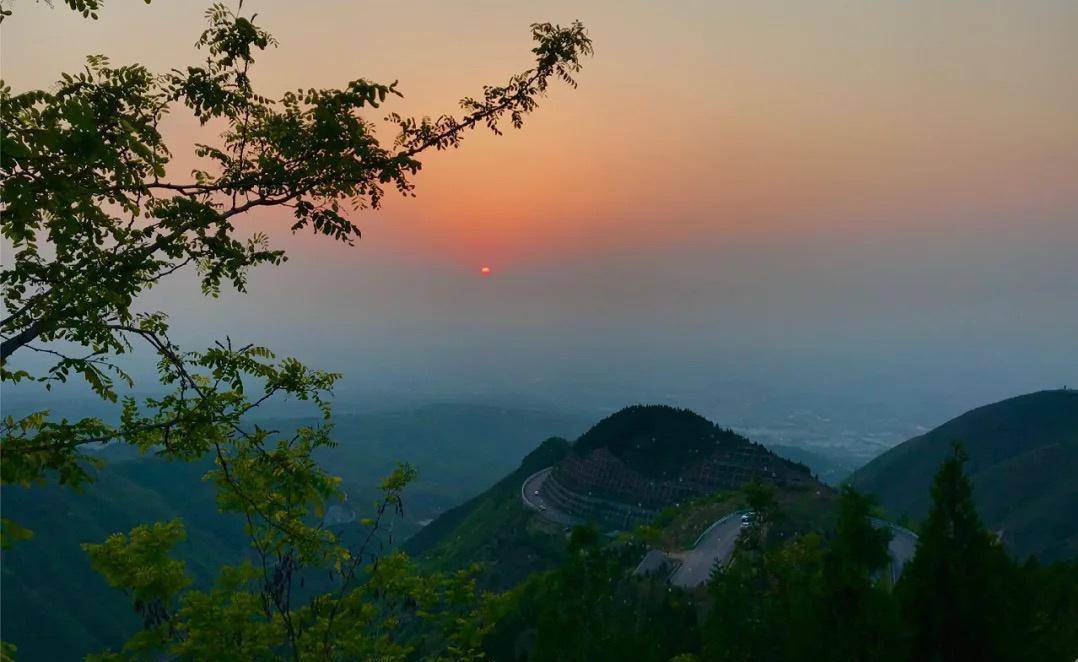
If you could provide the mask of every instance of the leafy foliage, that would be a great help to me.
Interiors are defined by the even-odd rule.
[[[102,0],[64,0],[64,3],[72,10],[81,14],[83,17],[95,20],[98,19],[98,13],[102,6]],[[4,3],[0,3],[0,23],[12,14],[12,10],[4,8]],[[45,0],[45,2],[51,5],[51,0]],[[151,0],[145,0],[146,4],[149,4]]]
[[[824,539],[813,533],[761,549],[752,535],[740,540],[732,563],[712,578],[710,590],[715,602],[703,632],[705,658],[793,660],[807,659],[858,660],[1063,659],[1078,634],[1068,622],[1077,594],[1073,564],[1044,567],[1032,562],[1019,569],[982,526],[973,505],[969,479],[962,471],[963,455],[957,446],[953,456],[939,467],[932,496],[933,509],[914,556],[894,590],[886,582],[887,545],[891,531],[872,525],[873,500],[846,486],[840,494],[835,531]],[[1070,586],[1059,593],[1044,590],[1040,577],[1069,577]],[[1052,624],[1041,631],[1033,623]]]
[[[435,122],[391,116],[400,129],[392,150],[383,147],[361,111],[376,109],[389,97],[401,95],[396,86],[356,79],[340,90],[298,90],[273,101],[255,93],[249,73],[258,52],[274,44],[271,36],[247,18],[216,4],[207,11],[209,26],[197,42],[209,54],[204,64],[157,75],[138,65],[114,67],[103,56],[91,56],[82,72],[63,75],[56,90],[18,93],[0,87],[4,151],[0,158],[5,238],[12,243],[16,262],[1,273],[7,317],[2,321],[4,380],[59,381],[80,375],[100,397],[116,401],[115,380],[131,381],[110,359],[131,350],[133,341],[143,341],[162,357],[162,382],[187,387],[174,401],[145,403],[163,414],[155,420],[138,419],[133,405],[123,427],[107,426],[97,419],[44,424],[37,417],[4,425],[5,455],[14,481],[31,481],[54,469],[65,483],[77,484],[87,477],[74,450],[84,444],[150,435],[139,443],[152,443],[159,434],[200,437],[197,426],[216,419],[221,402],[202,393],[179,372],[183,358],[212,369],[235,391],[245,376],[276,381],[274,391],[309,398],[333,385],[334,375],[307,372],[292,361],[273,366],[255,363],[270,356],[267,350],[218,346],[198,355],[184,355],[168,340],[165,314],[137,314],[131,309],[137,295],[188,264],[196,267],[205,293],[216,296],[225,281],[243,292],[250,268],[284,261],[284,252],[270,248],[266,234],[238,238],[234,220],[258,207],[287,207],[294,216],[292,231],[306,230],[351,243],[360,233],[343,208],[379,207],[386,185],[410,195],[421,152],[458,146],[465,131],[481,123],[495,130],[506,115],[517,127],[555,76],[570,82],[591,46],[582,26],[533,25],[537,66],[500,87],[487,87],[482,98],[462,101],[467,114],[459,119],[446,115]],[[207,162],[187,183],[164,180],[171,154],[156,126],[172,106],[184,106],[204,123],[217,119],[227,125],[219,145],[199,144],[195,152]],[[7,358],[23,347],[57,357],[47,374],[37,376],[7,367]],[[89,349],[86,355],[70,355],[33,343],[60,340]],[[22,443],[29,425],[34,443]]]
[[[244,292],[250,268],[286,260],[262,232],[240,237],[235,222],[258,207],[289,208],[294,232],[305,230],[350,244],[360,234],[348,211],[379,207],[387,189],[411,196],[422,152],[458,147],[466,131],[481,125],[499,134],[503,119],[518,128],[554,79],[571,84],[592,46],[582,25],[533,24],[535,67],[462,102],[463,116],[418,119],[388,115],[399,131],[390,148],[382,145],[367,114],[401,93],[396,85],[356,79],[340,89],[300,89],[271,100],[256,91],[250,74],[257,55],[277,42],[250,17],[216,3],[206,11],[207,27],[195,44],[207,55],[202,63],[156,75],[141,65],[113,66],[105,56],[89,56],[82,72],[63,74],[54,89],[18,93],[0,83],[2,233],[15,258],[0,274],[5,315],[0,325],[3,382],[64,382],[78,376],[102,399],[118,404],[118,424],[93,417],[70,421],[39,411],[0,423],[3,483],[85,486],[101,460],[83,449],[118,441],[172,460],[193,461],[211,455],[216,464],[206,477],[218,487],[218,509],[242,516],[256,562],[225,570],[213,591],[184,590],[190,580],[169,551],[184,535],[180,522],[142,526],[87,548],[94,566],[111,584],[129,593],[146,626],[124,649],[123,656],[249,659],[283,655],[298,658],[400,658],[415,651],[419,641],[429,657],[469,658],[484,630],[480,604],[469,572],[421,576],[404,557],[386,554],[383,522],[401,513],[403,490],[416,474],[407,464],[386,476],[376,515],[363,521],[355,546],[325,525],[325,505],[342,497],[339,480],[314,461],[315,452],[333,445],[329,394],[339,375],[312,369],[253,344],[237,346],[228,337],[201,351],[183,350],[171,340],[165,312],[135,312],[138,296],[186,266],[195,268],[205,295],[217,296],[225,284]],[[218,141],[195,145],[203,165],[181,181],[169,177],[170,151],[157,127],[177,107],[224,128]],[[279,396],[313,401],[323,419],[288,434],[245,424],[246,413]],[[164,396],[121,398],[118,384],[134,385],[115,359],[138,345],[155,353]],[[324,571],[335,585],[329,593],[301,596],[303,569]],[[12,355],[31,350],[52,358],[46,371],[37,375],[10,365]],[[102,3],[96,0],[68,0],[69,7],[95,19]],[[4,521],[4,544],[29,535],[24,529]]]
[[[889,592],[885,572],[890,561],[888,545],[893,535],[891,528],[873,525],[871,517],[874,513],[874,500],[845,485],[840,495],[838,519],[835,534],[823,556],[822,579],[822,601],[826,608],[818,611],[821,631],[833,658],[848,660],[877,660],[900,659],[903,644],[898,609]]]
[[[93,566],[113,587],[122,589],[130,593],[137,613],[141,614],[148,629],[170,620],[170,603],[180,591],[190,583],[184,563],[168,556],[172,548],[186,537],[182,522],[175,520],[171,522],[137,526],[127,535],[119,533],[111,535],[104,543],[84,545]]]
[[[215,484],[201,478],[215,467],[213,456],[194,462],[177,462],[154,456],[139,457],[130,448],[116,445],[104,452],[107,462],[87,489],[76,491],[53,484],[2,487],[0,495],[4,515],[34,530],[34,538],[3,552],[0,598],[4,637],[19,647],[20,659],[79,660],[84,652],[119,648],[142,624],[130,608],[130,601],[92,570],[80,543],[102,541],[112,532],[126,531],[141,523],[183,518],[188,540],[177,545],[174,556],[185,561],[195,589],[212,588],[220,567],[244,558],[249,546],[241,517],[217,512]],[[314,458],[340,476],[348,502],[329,505],[326,519],[346,544],[354,544],[363,529],[346,520],[366,518],[380,497],[379,482],[401,460],[415,466],[420,478],[405,490],[404,518],[395,518],[381,534],[413,554],[410,535],[429,531],[420,523],[460,503],[516,465],[535,440],[555,430],[574,435],[586,428],[586,418],[519,409],[445,404],[413,410],[344,415],[335,407],[332,433],[339,445],[322,449]],[[530,549],[563,549],[560,539],[535,532],[528,538],[537,545],[519,553],[493,557],[508,579],[514,584],[536,564],[528,562]],[[261,426],[287,434],[304,425],[317,424],[317,416],[295,418],[258,418]],[[470,555],[462,540],[458,549],[463,561],[452,570],[488,560],[479,536]],[[330,588],[317,569],[302,571],[305,596]],[[421,570],[451,569],[417,558]],[[479,590],[491,588],[486,570],[480,576]],[[91,403],[90,414],[108,409],[108,403]],[[556,566],[562,556],[554,556],[545,568]],[[519,488],[510,495],[519,500]]]

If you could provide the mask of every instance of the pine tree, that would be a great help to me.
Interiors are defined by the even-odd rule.
[[[936,474],[931,492],[932,504],[922,530],[915,556],[907,566],[897,589],[910,633],[913,659],[944,662],[970,660],[1015,660],[1021,648],[1022,617],[1017,604],[1017,569],[994,536],[985,529],[974,507],[972,483],[963,470],[967,456],[960,443],[955,443],[952,452]]]
[[[830,659],[839,660],[876,660],[899,659],[901,655],[899,617],[894,600],[880,579],[890,559],[888,547],[892,534],[888,528],[874,526],[870,518],[875,503],[872,498],[846,485],[840,495],[838,520],[835,536],[825,553],[823,567],[823,603],[819,612],[821,622],[820,637],[826,641]]]

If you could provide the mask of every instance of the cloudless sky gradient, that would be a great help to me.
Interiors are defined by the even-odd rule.
[[[474,132],[459,151],[426,157],[414,199],[389,198],[383,210],[356,214],[365,238],[352,248],[288,231],[287,210],[268,211],[243,222],[243,230],[265,229],[292,257],[285,266],[255,273],[249,295],[203,300],[190,278],[154,290],[145,305],[169,309],[183,341],[203,342],[226,332],[346,373],[353,384],[464,393],[513,392],[567,400],[602,391],[603,402],[643,398],[705,402],[734,388],[728,380],[850,400],[870,394],[881,400],[949,394],[964,406],[1078,380],[1078,5],[1064,0],[725,2],[310,2],[247,0],[244,7],[281,42],[257,61],[254,83],[270,96],[295,87],[341,86],[353,77],[399,82],[405,96],[385,111],[435,115],[456,110],[456,101],[531,65],[529,22],[583,20],[596,44],[573,92],[558,85],[522,129],[498,138]],[[46,86],[91,52],[161,70],[198,61],[193,45],[203,23],[201,2],[108,2],[96,23],[61,8],[21,0],[3,29],[2,76],[17,91]],[[176,154],[174,173],[193,165],[188,144],[214,135],[178,113],[164,127]]]

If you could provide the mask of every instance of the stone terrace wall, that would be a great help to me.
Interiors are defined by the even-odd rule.
[[[657,514],[655,510],[589,495],[583,491],[578,491],[567,487],[560,482],[558,476],[553,474],[544,482],[540,491],[542,498],[558,510],[568,513],[586,520],[599,522],[609,526],[623,530],[629,530],[641,523],[647,522]]]
[[[555,467],[553,474],[563,486],[577,493],[634,504],[639,508],[654,510],[676,502],[690,498],[700,493],[699,487],[683,482],[650,480],[633,471],[605,448],[600,448],[584,458],[572,453]]]
[[[738,448],[720,447],[709,457],[673,480],[652,480],[634,471],[607,449],[600,448],[583,457],[572,452],[555,467],[549,479],[544,483],[543,496],[559,509],[585,519],[593,519],[615,527],[628,528],[648,520],[663,508],[720,490],[737,490],[755,477],[772,481],[783,486],[808,484],[810,477],[790,463],[774,455],[761,446],[753,444]]]

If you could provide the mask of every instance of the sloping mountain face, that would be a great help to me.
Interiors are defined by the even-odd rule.
[[[518,468],[484,492],[464,503],[445,512],[406,541],[402,547],[410,554],[421,557],[427,566],[441,570],[452,570],[479,563],[484,566],[482,581],[486,589],[503,590],[515,585],[532,573],[552,568],[565,558],[564,536],[554,535],[562,529],[545,521],[521,502],[521,486],[528,476],[561,460],[569,453],[570,443],[564,439],[555,437],[546,440],[523,460]]]
[[[565,555],[566,520],[601,522],[611,528],[626,529],[653,516],[660,508],[719,490],[736,489],[755,477],[788,486],[791,491],[818,495],[829,490],[813,480],[807,468],[774,455],[761,446],[719,427],[690,411],[666,407],[638,406],[625,409],[595,425],[572,445],[563,439],[550,438],[525,458],[518,469],[477,497],[441,515],[405,543],[404,549],[434,569],[455,569],[478,562],[484,565],[483,582],[488,588],[503,589],[516,585],[530,573],[554,567]],[[523,503],[525,483],[546,474],[538,490],[526,489],[530,508]],[[701,529],[712,523],[701,521]]]
[[[603,448],[625,464],[626,468],[650,479],[674,479],[688,465],[696,463],[720,444],[740,445],[748,442],[731,431],[719,428],[703,417],[690,410],[658,405],[635,405],[623,409],[597,423],[581,436],[574,446],[574,454],[583,458]]]
[[[540,489],[540,498],[561,511],[582,519],[592,519],[616,528],[628,528],[652,517],[663,508],[721,490],[736,490],[755,478],[787,487],[816,485],[807,467],[779,457],[762,446],[717,426],[692,411],[664,406],[633,406],[622,410],[600,422],[579,438],[569,455],[554,467]]]
[[[111,533],[124,532],[141,523],[184,518],[187,538],[176,550],[202,585],[208,584],[219,565],[241,558],[248,545],[241,521],[217,513],[214,488],[201,477],[214,466],[208,461],[175,463],[147,459],[111,463],[82,494],[52,484],[26,488],[8,485],[1,491],[3,515],[33,529],[35,537],[3,551],[0,567],[0,609],[3,615],[3,639],[18,646],[17,660],[79,660],[89,653],[118,647],[142,626],[127,596],[109,586],[103,577],[91,569],[89,558],[80,548],[80,543],[104,541]]]
[[[970,458],[967,468],[974,482],[976,505],[988,527],[999,532],[1006,546],[1020,558],[1032,554],[1046,561],[1067,558],[1078,554],[1078,390],[1051,390],[1024,395],[975,409],[925,434],[902,443],[853,473],[849,481],[861,491],[874,492],[891,515],[921,519],[927,512],[933,475],[954,441],[962,441]]]

